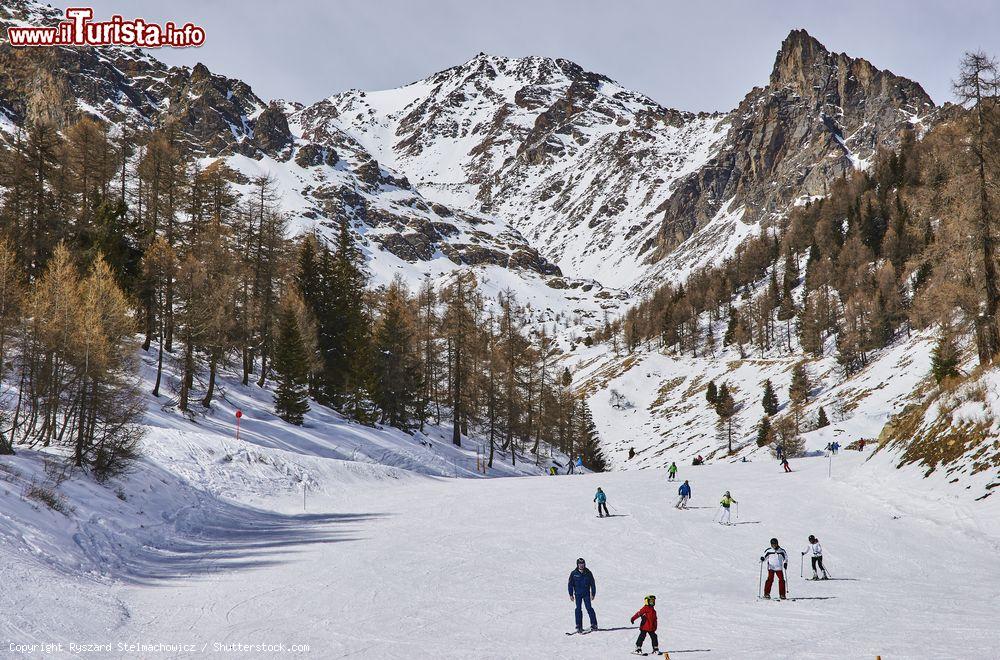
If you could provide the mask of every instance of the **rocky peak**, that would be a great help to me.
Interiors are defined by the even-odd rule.
[[[804,30],[793,30],[780,46],[768,86],[751,91],[732,113],[729,131],[724,143],[706,166],[680,181],[670,200],[662,206],[663,221],[658,255],[663,256],[727,209],[747,223],[765,221],[783,213],[797,200],[826,194],[830,183],[850,170],[867,167],[879,149],[896,147],[903,132],[926,120],[935,105],[919,84],[876,67],[866,60],[832,52]]]

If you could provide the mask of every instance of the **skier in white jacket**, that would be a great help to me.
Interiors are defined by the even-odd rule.
[[[785,580],[785,576],[784,572],[787,568],[787,554],[785,550],[779,546],[778,540],[775,538],[770,539],[770,546],[761,557],[759,561],[767,563],[768,576],[764,586],[764,599],[770,599],[770,591],[775,577],[777,574],[779,596],[783,601],[786,597]]]
[[[813,534],[808,537],[808,544],[805,550],[801,551],[803,556],[809,553],[811,557],[811,562],[813,573],[813,580],[817,580],[821,579],[817,572],[817,567],[822,571],[823,575],[822,579],[826,581],[829,577],[823,565],[822,548],[818,540]]]

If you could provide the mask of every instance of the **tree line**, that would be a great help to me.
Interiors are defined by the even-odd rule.
[[[653,345],[694,356],[716,354],[720,345],[735,347],[741,358],[782,354],[806,359],[834,355],[846,378],[866,367],[873,353],[915,329],[934,328],[938,338],[933,357],[933,376],[939,381],[958,375],[960,340],[969,336],[983,365],[993,364],[1000,354],[997,310],[1000,305],[1000,279],[997,262],[997,183],[1000,179],[1000,78],[996,62],[982,53],[966,54],[954,89],[960,104],[943,108],[934,126],[919,138],[912,129],[904,131],[897,149],[881,150],[868,170],[850,172],[832,183],[826,196],[793,208],[789,214],[748,241],[722,263],[695,271],[683,284],[663,284],[621,318],[607,321],[594,337],[622,353]],[[778,429],[790,428],[789,440],[799,432],[801,419],[794,415]],[[772,438],[774,430],[768,418],[761,439]],[[809,396],[800,391],[791,413]],[[720,417],[731,420],[728,404],[721,406]]]
[[[275,412],[290,424],[303,424],[311,400],[335,409],[354,421],[418,431],[430,423],[451,425],[454,444],[477,435],[485,438],[490,466],[498,453],[516,463],[520,454],[538,462],[550,446],[582,459],[595,469],[603,469],[594,423],[567,370],[558,368],[555,342],[509,290],[487,302],[472,271],[459,271],[442,286],[426,280],[417,292],[398,279],[384,287],[372,287],[346,211],[330,208],[337,220],[332,241],[315,232],[289,240],[275,181],[268,176],[248,177],[229,168],[223,160],[206,161],[177,139],[170,126],[151,131],[124,131],[84,117],[63,130],[35,122],[17,131],[0,155],[0,330],[0,453],[11,453],[16,445],[59,447],[102,478],[122,472],[138,450],[143,409],[136,348],[154,356],[150,394],[189,416],[209,408],[218,393],[218,374],[225,368],[239,373],[243,385],[274,386]]]

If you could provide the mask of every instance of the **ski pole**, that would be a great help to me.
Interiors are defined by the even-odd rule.
[[[803,573],[804,569],[804,554],[800,554],[800,578],[804,577]]]
[[[735,502],[736,506],[736,520],[739,521],[739,506],[738,502]]]
[[[762,584],[763,564],[762,560],[759,567],[759,578],[757,594],[758,597],[762,597]]]

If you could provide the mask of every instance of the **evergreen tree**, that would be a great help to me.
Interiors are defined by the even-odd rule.
[[[707,402],[713,406],[715,406],[717,402],[718,398],[718,390],[714,382],[715,381],[710,381],[706,389],[706,398]]]
[[[375,329],[373,361],[373,400],[380,410],[382,422],[405,430],[409,429],[420,388],[420,367],[413,340],[413,322],[409,315],[409,300],[402,279],[396,279],[385,293],[382,305],[382,313]]]
[[[808,400],[811,386],[807,370],[804,362],[799,362],[793,368],[791,382],[789,389],[789,396],[792,403],[796,405],[804,405]]]
[[[931,368],[935,381],[939,384],[948,378],[958,377],[959,373],[958,369],[959,363],[959,353],[953,334],[949,329],[945,329],[941,333],[932,351],[932,364]]]
[[[276,387],[274,395],[274,406],[275,414],[285,421],[297,425],[302,425],[305,413],[309,411],[308,395],[309,361],[305,346],[295,314],[289,305],[284,305],[279,315],[272,366],[275,373]]]
[[[772,439],[772,430],[769,416],[765,415],[761,420],[758,426],[757,433],[756,443],[758,447],[762,447],[771,443]]]
[[[585,466],[596,472],[602,472],[606,470],[606,463],[600,445],[598,432],[588,405],[585,401],[581,401],[579,416],[581,426],[579,452]]]
[[[818,413],[816,427],[821,428],[828,426],[830,422],[829,421],[823,407],[820,407]]]
[[[771,381],[767,379],[764,384],[764,389],[762,399],[762,406],[766,416],[772,416],[776,414],[778,410],[779,403]]]
[[[718,391],[718,395],[715,405],[715,409],[719,419],[720,429],[724,432],[727,443],[729,453],[732,454],[732,442],[734,431],[734,418],[736,411],[736,404],[734,399],[730,393],[727,385],[723,382]]]

